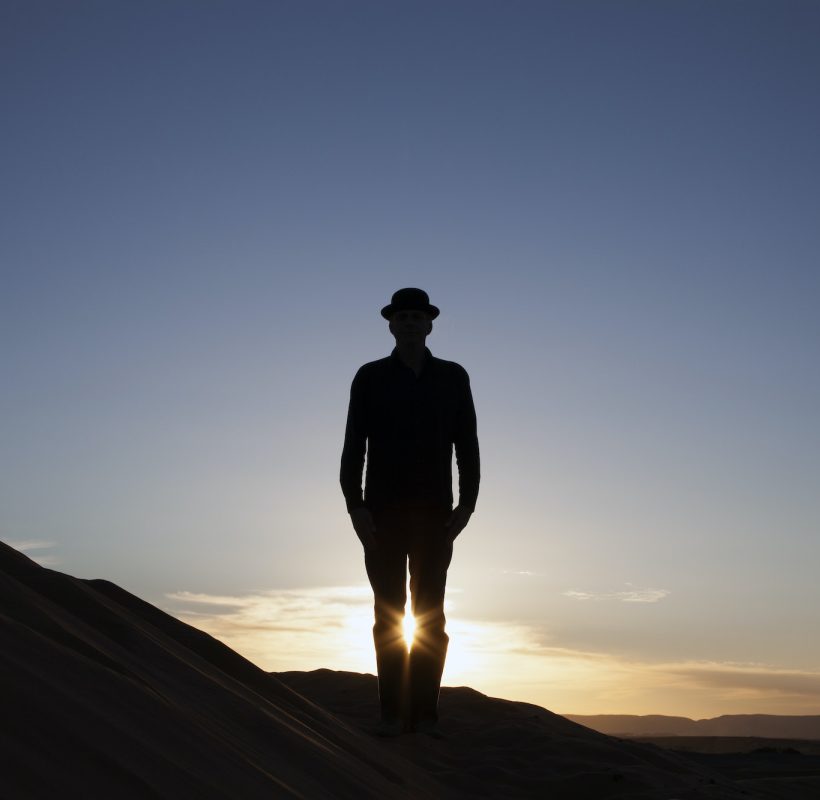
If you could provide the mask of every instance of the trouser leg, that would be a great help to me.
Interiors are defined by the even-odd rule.
[[[411,601],[416,624],[414,641],[410,655],[410,691],[411,713],[413,720],[436,720],[439,691],[449,640],[445,627],[444,601],[447,572],[452,556],[452,543],[444,526],[447,514],[429,514],[414,533],[409,554]]]
[[[379,696],[382,719],[391,720],[403,716],[403,711],[407,669],[407,649],[403,633],[403,623],[406,598],[406,550],[397,542],[384,535],[388,532],[381,529],[378,546],[371,552],[366,553],[365,561],[368,577],[374,593],[374,612],[375,620],[373,631],[378,676]]]

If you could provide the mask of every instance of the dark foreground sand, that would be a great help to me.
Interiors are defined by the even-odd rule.
[[[371,676],[326,671],[268,675],[222,644],[108,582],[80,580],[42,567],[0,542],[0,798],[277,798],[465,798],[469,797],[620,798],[818,798],[817,787],[768,781],[759,787],[734,780],[719,769],[651,745],[613,739],[534,706],[489,698],[466,688],[444,690],[442,698],[444,741],[411,735],[383,742],[367,733],[375,711],[375,679]]]

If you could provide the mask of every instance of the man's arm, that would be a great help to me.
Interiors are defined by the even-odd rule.
[[[360,369],[352,381],[344,442],[341,460],[340,481],[348,512],[364,506],[362,490],[362,480],[366,448],[365,397],[364,380]]]
[[[359,539],[366,548],[374,546],[376,542],[374,537],[375,527],[370,512],[364,505],[362,490],[362,480],[367,441],[365,414],[365,383],[360,369],[352,383],[344,443],[341,460],[340,481],[346,504],[353,525]]]
[[[465,370],[461,369],[459,410],[454,438],[454,445],[459,477],[459,503],[447,523],[454,540],[468,523],[477,501],[480,478],[480,462],[476,416],[468,375]]]

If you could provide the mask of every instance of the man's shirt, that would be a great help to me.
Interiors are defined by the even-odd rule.
[[[341,483],[348,510],[364,506],[372,509],[393,508],[453,508],[452,455],[455,448],[459,477],[459,505],[471,511],[475,508],[480,478],[479,457],[475,411],[467,372],[458,364],[436,358],[425,347],[426,359],[419,376],[401,361],[395,348],[389,357],[366,364],[359,369],[353,380],[341,466]],[[361,484],[366,453],[367,463],[364,497]]]

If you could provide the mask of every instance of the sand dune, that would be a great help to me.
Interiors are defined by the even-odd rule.
[[[41,567],[5,545],[0,545],[0,661],[3,717],[0,740],[4,763],[0,792],[5,797],[171,798],[370,797],[440,796],[437,783],[402,759],[376,750],[370,738],[354,730],[277,681],[211,637],[184,624],[106,581],[83,581]]]
[[[106,581],[77,579],[42,567],[0,543],[0,629],[2,798],[89,798],[415,798],[512,797],[589,798],[743,798],[785,796],[751,792],[706,767],[652,746],[609,738],[535,706],[489,698],[464,687],[442,691],[444,742],[410,734],[387,742],[367,734],[375,712],[375,679],[371,676],[327,671],[270,676],[219,642]]]

